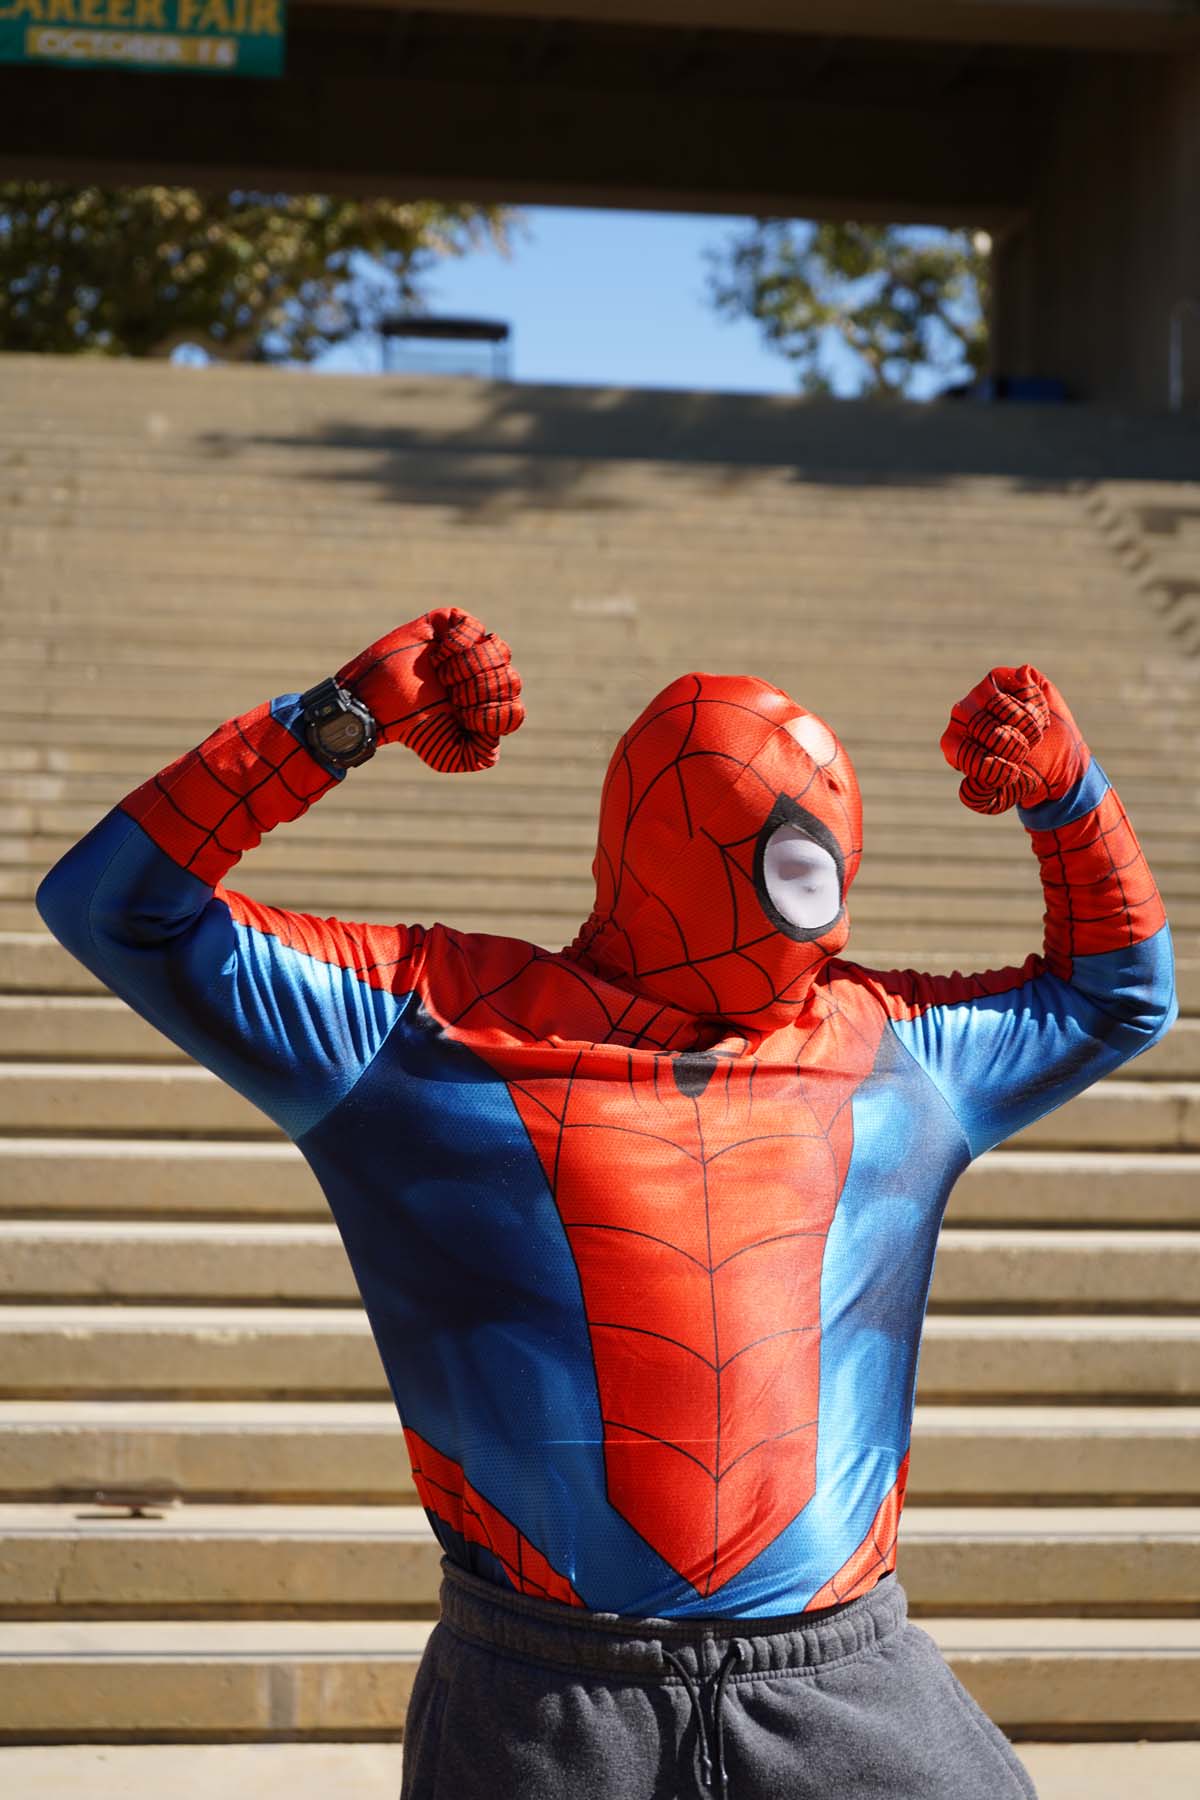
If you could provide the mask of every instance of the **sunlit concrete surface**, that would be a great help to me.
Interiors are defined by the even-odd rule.
[[[176,1800],[210,1800],[218,1792],[230,1800],[330,1800],[351,1793],[355,1800],[397,1800],[401,1771],[401,1751],[397,1744],[243,1745],[77,1746],[0,1749],[0,1790],[11,1800],[152,1800],[168,1792]],[[1153,1796],[1155,1800],[1193,1800],[1200,1787],[1200,1743],[1119,1743],[1111,1744],[1022,1744],[1017,1748],[1038,1786],[1040,1800],[1128,1800],[1128,1796]]]

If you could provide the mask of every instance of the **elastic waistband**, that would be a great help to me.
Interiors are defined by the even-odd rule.
[[[677,1678],[677,1666],[665,1653],[684,1658],[700,1678],[716,1670],[733,1639],[741,1645],[740,1674],[816,1668],[879,1645],[905,1626],[907,1614],[906,1596],[895,1576],[887,1576],[862,1598],[818,1612],[755,1618],[641,1619],[584,1610],[511,1592],[443,1560],[442,1623],[459,1637],[503,1653],[582,1672]]]

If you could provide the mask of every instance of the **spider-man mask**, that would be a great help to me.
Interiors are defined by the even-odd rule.
[[[594,912],[573,948],[601,974],[682,1010],[768,1032],[798,1017],[820,966],[845,945],[849,928],[845,897],[861,854],[861,805],[857,780],[845,751],[825,724],[778,689],[753,677],[689,674],[676,680],[654,699],[621,740],[612,757],[601,797]]]

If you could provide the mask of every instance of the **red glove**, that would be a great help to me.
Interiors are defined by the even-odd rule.
[[[337,671],[337,679],[368,707],[380,726],[379,742],[406,744],[428,764],[441,772],[460,772],[488,768],[498,760],[501,737],[518,729],[526,714],[520,702],[521,678],[511,665],[509,645],[460,609],[437,609],[385,635]]]
[[[1018,668],[996,667],[953,709],[949,724],[940,741],[942,751],[950,765],[963,773],[959,793],[963,803],[975,811],[994,815],[1018,804],[1027,808],[1062,797],[1084,773],[1090,757],[1074,720],[1057,688],[1030,664]]]

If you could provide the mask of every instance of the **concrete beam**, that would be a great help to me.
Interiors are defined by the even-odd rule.
[[[634,24],[673,26],[686,31],[714,28],[848,37],[1157,51],[1197,40],[1200,24],[1194,10],[1176,0],[912,0],[900,10],[893,0],[858,0],[850,7],[842,0],[426,0],[424,12],[530,18],[534,20],[627,21]],[[407,0],[373,0],[381,10],[408,11]],[[362,0],[319,0],[328,7],[360,4]]]
[[[1035,182],[1045,70],[936,63],[929,71],[876,67],[866,87],[852,62],[835,81],[814,66],[811,47],[795,37],[720,37],[702,79],[683,78],[672,33],[601,26],[569,26],[567,67],[539,65],[528,22],[444,21],[439,39],[414,53],[406,18],[308,9],[289,27],[288,72],[279,82],[199,84],[185,76],[106,72],[81,83],[72,70],[0,68],[0,176],[122,183],[145,181],[557,204],[1006,225],[1018,219]]]

